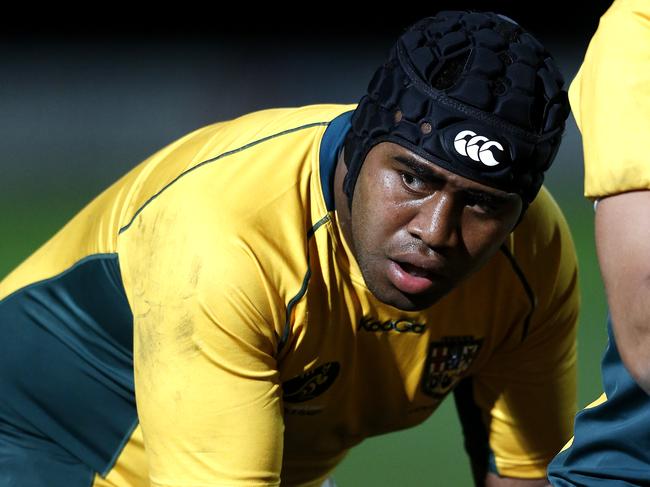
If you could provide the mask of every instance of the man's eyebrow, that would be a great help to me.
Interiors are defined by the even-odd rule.
[[[430,167],[431,163],[422,162],[415,159],[409,156],[403,155],[395,155],[394,159],[400,163],[406,166],[417,174],[421,177],[429,179],[443,180],[445,178],[443,176],[435,172]]]
[[[497,194],[492,193],[476,189],[468,189],[463,190],[464,193],[469,195],[474,198],[490,203],[494,203],[497,204],[501,203],[505,203],[509,201],[509,197],[505,195]]]
[[[400,155],[402,154],[393,156],[395,160],[404,165],[416,173],[421,179],[431,180],[444,181],[446,178],[431,168],[432,163],[420,161],[407,155]],[[463,192],[473,197],[488,202],[495,203],[506,203],[509,199],[507,195],[497,194],[478,189],[470,188],[463,188]]]

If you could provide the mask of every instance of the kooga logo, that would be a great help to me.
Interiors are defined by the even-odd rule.
[[[382,322],[369,317],[365,317],[360,320],[359,327],[362,330],[370,332],[387,332],[394,331],[398,333],[413,333],[420,334],[424,333],[426,327],[424,324],[408,321],[404,319],[390,320]]]
[[[478,135],[474,132],[470,130],[463,130],[457,134],[454,140],[454,148],[460,155],[468,157],[487,166],[495,166],[501,163],[494,156],[491,150],[493,148],[503,152],[504,148],[499,142],[490,140],[484,136]]]

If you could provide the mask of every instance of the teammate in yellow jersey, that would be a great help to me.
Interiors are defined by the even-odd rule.
[[[569,106],[559,73],[545,47],[511,20],[492,13],[444,12],[416,23],[399,38],[358,105],[322,105],[262,111],[200,129],[162,149],[106,190],[0,284],[0,485],[47,486],[321,486],[349,449],[367,437],[417,425],[429,416],[449,392],[454,392],[477,485],[545,485],[546,464],[569,438],[575,406],[575,334],[578,300],[575,253],[565,221],[542,182],[560,142]]]
[[[591,41],[582,65],[570,88],[570,99],[583,140],[585,171],[585,196],[598,202],[595,210],[596,244],[610,312],[608,323],[609,342],[602,360],[602,375],[604,392],[600,398],[576,416],[575,437],[549,466],[549,477],[555,486],[633,486],[650,485],[650,328],[650,304],[648,287],[650,244],[648,236],[648,208],[650,204],[650,165],[643,143],[650,128],[650,3],[644,0],[616,0],[601,18],[598,29]]]

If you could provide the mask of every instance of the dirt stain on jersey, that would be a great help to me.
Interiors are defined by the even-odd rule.
[[[175,328],[175,335],[176,345],[180,353],[193,355],[199,352],[199,348],[194,340],[194,333],[195,327],[194,322],[190,313],[184,314],[179,323]]]
[[[193,287],[197,287],[198,285],[202,267],[202,262],[199,257],[195,256],[193,260],[191,268],[190,283]]]

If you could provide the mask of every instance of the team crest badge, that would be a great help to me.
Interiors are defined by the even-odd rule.
[[[445,337],[440,341],[430,343],[422,384],[424,393],[437,399],[442,399],[454,386],[470,366],[480,350],[483,340],[468,336],[460,337]]]

